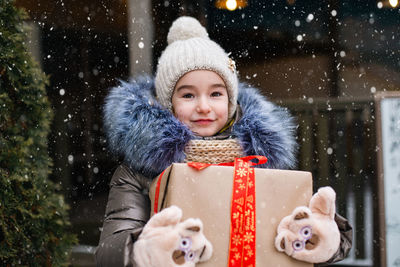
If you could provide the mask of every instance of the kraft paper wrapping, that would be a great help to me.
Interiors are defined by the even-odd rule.
[[[182,163],[172,164],[164,173],[160,188],[158,204],[158,211],[173,204],[183,209],[183,220],[192,217],[201,219],[204,226],[204,234],[213,246],[213,256],[209,261],[195,265],[203,267],[227,266],[229,250],[230,230],[230,213],[232,192],[233,172],[234,167],[218,166],[211,166],[205,169],[198,171]],[[291,258],[285,254],[277,251],[274,246],[274,242],[277,227],[282,218],[290,214],[297,206],[307,206],[312,195],[312,176],[310,172],[265,169],[255,168],[256,194],[256,266],[286,267],[290,266],[301,267],[311,267],[313,264],[298,261]],[[153,213],[157,179],[152,182],[150,190],[151,208]]]

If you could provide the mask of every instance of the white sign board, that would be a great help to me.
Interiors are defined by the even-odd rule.
[[[400,98],[394,97],[383,97],[380,101],[380,107],[381,135],[381,140],[383,176],[384,211],[385,217],[385,228],[386,266],[391,267],[396,267],[400,266]]]

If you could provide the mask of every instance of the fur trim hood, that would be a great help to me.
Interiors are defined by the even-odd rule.
[[[109,147],[113,153],[124,158],[125,163],[132,169],[139,172],[148,177],[155,177],[173,162],[182,162],[185,158],[184,149],[186,144],[195,137],[191,131],[168,111],[159,104],[156,99],[153,79],[149,77],[142,77],[128,82],[121,81],[119,86],[112,88],[105,100],[104,113],[104,125]],[[238,102],[243,114],[233,126],[231,135],[239,139],[245,155],[263,155],[269,158],[265,168],[289,169],[294,167],[296,162],[295,157],[297,147],[295,139],[296,127],[291,116],[286,109],[279,107],[268,101],[254,88],[242,83],[239,87]]]

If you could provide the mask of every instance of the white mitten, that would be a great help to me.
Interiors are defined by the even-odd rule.
[[[200,219],[195,219],[191,218],[181,222],[182,214],[182,210],[176,206],[172,206],[163,210],[151,217],[134,245],[134,259],[138,267],[174,267],[178,266],[183,267],[194,267],[197,262],[208,260],[212,254],[212,245],[206,238],[203,233],[203,225]]]
[[[284,252],[288,255],[298,260],[314,263],[319,263],[328,261],[338,249],[340,244],[340,233],[337,225],[334,219],[335,215],[335,203],[336,195],[334,191],[331,187],[322,187],[313,196],[310,201],[309,207],[298,207],[288,216],[282,219],[277,230],[278,234],[275,240],[275,246],[278,251]]]

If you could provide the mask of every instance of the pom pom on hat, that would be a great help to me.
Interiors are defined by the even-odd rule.
[[[208,34],[206,30],[199,22],[199,21],[191,17],[183,16],[174,21],[171,27],[170,26],[169,32],[167,38],[168,44],[170,44],[176,41],[181,40],[186,40],[188,39],[197,37],[209,39]]]
[[[157,98],[161,105],[162,105],[172,112],[172,97],[176,83],[182,76],[191,71],[198,70],[209,70],[218,74],[224,81],[227,89],[229,101],[228,112],[228,117],[232,118],[236,112],[238,89],[238,81],[237,74],[234,62],[223,49],[223,48],[209,38],[206,29],[201,25],[199,21],[192,17],[183,16],[174,21],[170,28],[167,38],[168,44],[158,61],[155,82],[155,86]]]

